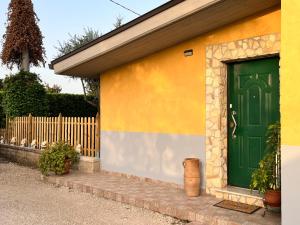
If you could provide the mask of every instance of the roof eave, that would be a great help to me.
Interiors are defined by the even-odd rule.
[[[53,60],[51,62],[49,65],[49,68],[51,64],[51,69],[53,68],[53,64],[55,64],[80,52],[102,41],[122,32],[123,31],[135,26],[135,25],[144,21],[151,17],[155,16],[155,15],[172,7],[186,0],[172,0],[150,11],[123,25],[109,32],[82,46],[77,49],[72,51]]]
[[[177,4],[162,11],[140,22],[114,34],[112,33],[104,38],[91,43],[76,51],[52,61],[51,68],[58,74],[86,77],[96,77],[102,72],[123,64],[153,53],[204,33],[267,9],[280,4],[280,0],[270,0],[266,1],[256,0],[244,0],[241,4],[240,0],[205,0],[200,2],[205,3],[201,6],[198,0],[188,0],[186,1],[177,1]]]

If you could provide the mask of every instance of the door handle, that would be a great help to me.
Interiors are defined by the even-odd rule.
[[[231,113],[231,115],[234,125],[232,133],[232,138],[235,139],[237,137],[235,133],[236,132],[237,124],[236,120],[234,116],[237,114],[236,111],[233,110]]]

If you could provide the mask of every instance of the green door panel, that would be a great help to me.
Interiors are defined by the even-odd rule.
[[[251,174],[265,154],[265,149],[266,133],[268,125],[279,120],[280,115],[279,110],[279,58],[268,58],[263,59],[234,63],[228,65],[228,181],[229,185],[248,188],[251,180]],[[237,125],[235,130],[234,122],[236,121]]]

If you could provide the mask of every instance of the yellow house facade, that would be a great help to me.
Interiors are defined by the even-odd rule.
[[[186,157],[200,157],[202,165],[202,188],[211,175],[213,184],[207,183],[206,187],[216,186],[221,188],[227,185],[220,182],[226,175],[226,169],[213,165],[221,163],[226,166],[225,145],[217,150],[208,149],[209,137],[217,138],[215,145],[222,145],[221,134],[225,130],[211,129],[222,121],[210,117],[215,113],[220,117],[222,104],[226,107],[226,102],[222,103],[222,99],[217,99],[216,89],[220,87],[221,78],[207,77],[212,69],[207,65],[206,60],[214,54],[217,54],[229,60],[248,58],[265,55],[267,56],[279,54],[280,48],[280,8],[276,7],[258,14],[192,39],[108,71],[100,75],[101,93],[101,128],[102,146],[104,158],[108,157],[108,161],[102,161],[103,165],[112,170],[178,183],[182,183],[183,169],[181,163]],[[189,58],[185,56],[183,52],[190,49],[194,52]],[[217,158],[225,160],[224,162],[216,162]],[[207,108],[208,104],[216,109]],[[219,49],[214,51],[215,47],[220,45]],[[222,51],[227,44],[228,49]],[[107,154],[104,149],[110,149]],[[228,123],[223,121],[223,125]]]
[[[174,0],[111,32],[78,50],[53,61],[52,66],[57,74],[99,77],[100,87],[101,142],[100,157],[102,169],[182,185],[183,181],[183,171],[182,162],[185,158],[196,157],[201,160],[201,188],[206,192],[226,199],[230,194],[238,201],[261,205],[261,198],[244,193],[244,189],[249,187],[250,174],[264,155],[265,132],[268,125],[280,121],[282,125],[282,179],[283,219],[289,224],[289,217],[296,209],[296,189],[300,179],[290,179],[289,174],[300,170],[297,162],[300,158],[300,144],[297,131],[299,123],[298,102],[300,95],[297,89],[299,77],[298,57],[300,52],[299,37],[300,22],[297,16],[300,5],[297,0],[287,1],[272,0],[268,1],[250,0],[240,1],[220,0]]]

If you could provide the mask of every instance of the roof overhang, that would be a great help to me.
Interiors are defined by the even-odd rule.
[[[56,74],[69,75],[83,77],[97,77],[103,72],[115,67],[145,56],[215,29],[272,7],[280,5],[280,0],[182,0],[173,0],[134,20],[111,32],[106,34],[86,45],[70,53],[52,61],[50,66]]]

